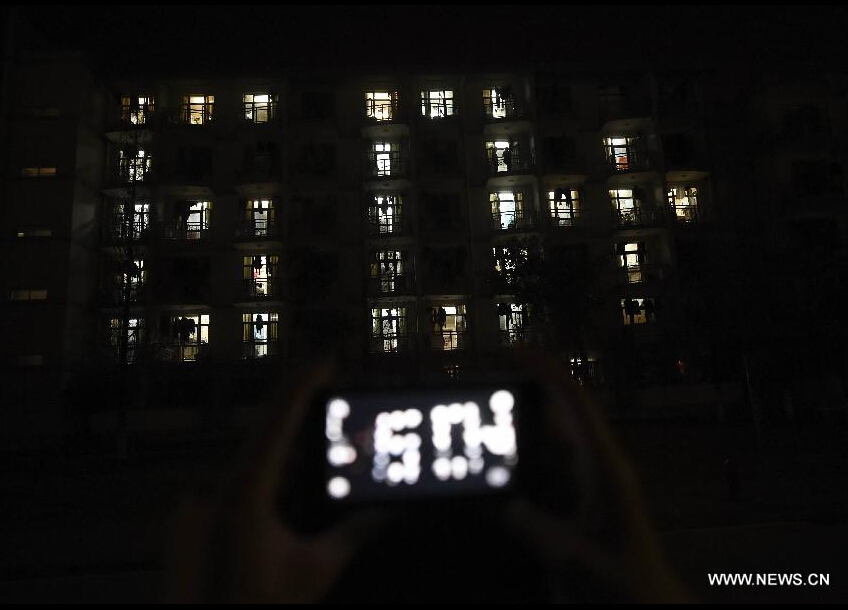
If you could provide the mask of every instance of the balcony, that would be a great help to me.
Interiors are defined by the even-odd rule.
[[[636,207],[627,209],[617,210],[616,215],[617,225],[619,229],[635,228],[657,226],[661,224],[662,220],[662,216],[659,210],[655,209],[646,209],[642,207]]]
[[[149,235],[149,226],[147,217],[133,219],[132,223],[124,222],[122,218],[108,218],[102,226],[101,243],[104,246],[121,247],[130,244],[142,244],[146,242]]]
[[[466,349],[468,345],[468,336],[466,331],[446,330],[442,330],[430,334],[430,345],[432,350],[437,351],[448,351],[452,352]]]
[[[407,232],[405,222],[405,217],[400,211],[396,209],[390,214],[377,207],[373,207],[368,210],[366,217],[366,230],[369,237],[395,237],[403,235]]]
[[[500,87],[502,88],[487,89],[483,90],[483,111],[487,120],[491,121],[514,120],[524,118],[527,114],[527,106],[514,98],[511,87]]]
[[[164,221],[158,223],[159,234],[161,239],[179,241],[196,241],[208,239],[209,234],[209,229],[208,224],[198,221],[183,221],[175,220],[173,221]]]
[[[492,176],[503,174],[526,172],[532,169],[534,165],[534,156],[528,151],[524,151],[518,147],[509,147],[505,148],[490,148],[486,154],[486,161],[489,174]]]
[[[142,303],[146,300],[147,284],[143,281],[138,282],[134,281],[129,284],[127,291],[119,282],[109,282],[105,285],[101,287],[99,294],[99,301],[105,307],[115,307],[123,305],[126,302],[132,305],[137,305]]]
[[[537,225],[537,219],[534,211],[524,210],[517,210],[513,211],[505,211],[497,212],[492,214],[492,229],[495,231],[516,231],[534,229]]]
[[[567,208],[563,209],[550,210],[550,223],[552,227],[559,228],[575,228],[584,226],[584,217],[580,208]]]
[[[379,336],[371,336],[369,340],[369,352],[372,354],[392,354],[408,352],[411,350],[412,342],[408,334],[383,334]]]
[[[365,154],[363,159],[364,163],[363,171],[366,179],[376,179],[380,180],[406,177],[408,172],[408,157],[404,151],[397,150],[385,151],[387,152],[375,151],[370,151]]]
[[[523,328],[512,328],[500,331],[501,347],[533,346],[539,346],[544,344],[544,333],[532,328],[527,327]]]
[[[279,239],[282,235],[282,228],[276,220],[270,220],[263,218],[256,218],[237,222],[234,231],[234,236],[236,240],[243,241],[258,241]]]
[[[242,349],[242,359],[252,359],[282,355],[283,351],[282,346],[279,340],[269,340],[265,342],[244,342]]]
[[[279,301],[282,297],[282,291],[283,283],[280,278],[273,276],[269,276],[265,278],[256,278],[239,280],[236,285],[236,289],[238,297],[238,302],[248,302]]]
[[[404,295],[413,293],[413,273],[385,273],[378,276],[369,276],[368,281],[368,288],[369,294],[375,296]]]
[[[215,115],[214,112],[214,103],[197,103],[195,104],[186,104],[176,108],[164,108],[161,113],[163,124],[173,126],[197,126],[210,125],[214,124]]]

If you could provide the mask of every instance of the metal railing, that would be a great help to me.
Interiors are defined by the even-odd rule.
[[[281,286],[282,284],[278,278],[274,276],[270,276],[266,278],[243,279],[237,283],[238,293],[241,297],[247,297],[251,299],[261,300],[275,298],[281,296]]]
[[[199,103],[197,104],[184,104],[177,108],[164,108],[161,113],[164,123],[170,125],[193,125],[195,126],[206,125],[214,123],[214,103]]]
[[[366,219],[368,234],[374,236],[389,236],[401,234],[405,231],[404,220],[404,216],[400,211],[394,210],[391,215],[380,215],[376,206],[368,209]]]
[[[516,211],[504,211],[492,213],[492,228],[497,231],[504,230],[518,230],[532,228],[536,226],[536,217],[535,212],[518,210]]]
[[[371,336],[369,342],[369,351],[374,354],[387,353],[396,353],[408,351],[410,348],[410,337],[406,334],[382,334],[378,336]]]
[[[209,228],[207,224],[202,222],[184,221],[166,221],[158,223],[161,238],[171,240],[198,240],[205,239],[208,235]]]
[[[238,117],[241,120],[248,123],[263,124],[274,123],[278,117],[277,108],[277,100],[266,102],[243,102],[243,106]]]
[[[583,218],[580,208],[568,208],[566,209],[561,209],[551,210],[550,214],[552,226],[557,227],[571,228],[579,226],[582,224]]]
[[[377,276],[369,276],[368,283],[370,293],[375,294],[404,294],[412,291],[412,275],[408,273],[383,273]]]
[[[365,154],[364,161],[364,170],[366,175],[370,177],[381,178],[403,176],[407,174],[407,157],[402,151],[394,150],[393,151],[381,152],[370,151]]]
[[[466,349],[468,337],[466,331],[457,331],[444,330],[437,331],[430,335],[430,341],[432,349],[438,351],[456,351]]]
[[[242,353],[242,357],[246,359],[250,359],[281,355],[282,353],[282,347],[279,340],[268,340],[266,341],[248,341],[243,343]]]
[[[366,99],[364,103],[364,112],[366,121],[373,122],[391,122],[400,120],[400,110],[397,97],[390,99]]]
[[[235,226],[234,232],[236,239],[273,238],[281,236],[280,227],[276,220],[258,219],[249,219],[237,222]]]
[[[486,163],[490,174],[509,173],[519,171],[525,171],[531,168],[535,162],[532,155],[524,152],[517,148],[495,149],[488,149],[486,155]],[[496,154],[501,151],[500,155]]]
[[[661,218],[659,211],[655,209],[645,209],[641,207],[633,207],[635,208],[624,210],[616,210],[617,221],[618,227],[633,227],[654,225],[660,222]]]

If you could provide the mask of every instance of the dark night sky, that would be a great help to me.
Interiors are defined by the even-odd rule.
[[[140,63],[153,73],[190,74],[209,72],[245,72],[253,65],[258,73],[265,67],[351,66],[391,69],[398,66],[444,69],[457,65],[478,67],[541,64],[591,68],[593,64],[650,65],[655,68],[728,66],[736,63],[760,67],[789,64],[844,66],[846,54],[845,29],[848,13],[844,7],[770,7],[698,6],[562,7],[527,5],[488,7],[456,6],[320,6],[304,7],[183,5],[111,6],[45,6],[18,7],[51,46],[83,48],[104,71],[120,73],[137,50]]]

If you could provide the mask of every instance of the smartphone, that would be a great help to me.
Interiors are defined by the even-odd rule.
[[[322,415],[320,429],[311,433],[320,437],[322,469],[321,494],[325,504],[340,506],[359,504],[462,498],[477,498],[512,494],[524,486],[523,472],[534,460],[533,440],[537,433],[534,414],[537,410],[536,390],[530,384],[507,383],[470,386],[392,390],[341,388],[320,393],[313,408]]]

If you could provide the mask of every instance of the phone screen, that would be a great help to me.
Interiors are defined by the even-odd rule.
[[[518,387],[499,387],[385,392],[353,391],[329,395],[325,401],[325,494],[331,502],[342,502],[485,494],[507,491],[514,485],[519,453],[521,393]]]

